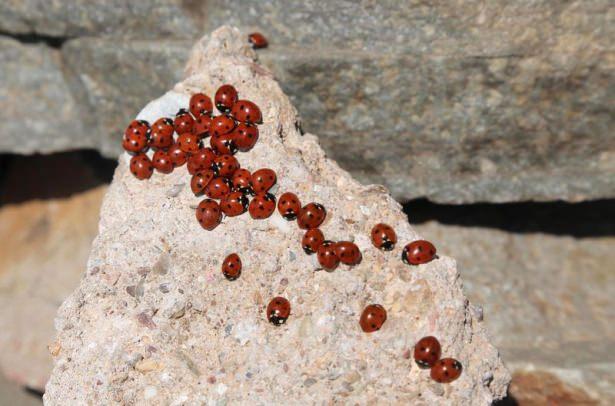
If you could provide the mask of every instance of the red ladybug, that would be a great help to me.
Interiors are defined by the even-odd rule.
[[[441,347],[439,341],[435,337],[431,336],[427,336],[420,339],[416,344],[414,348],[414,359],[418,366],[422,368],[430,368],[440,359],[441,353]]]
[[[360,318],[359,322],[360,326],[364,332],[369,333],[374,332],[380,330],[382,326],[385,322],[387,318],[387,313],[383,306],[376,304],[372,304],[365,307]]]
[[[224,154],[226,155],[220,155],[215,157],[213,161],[212,168],[217,175],[222,177],[231,178],[233,175],[240,167],[239,161],[232,155]]]
[[[153,167],[152,163],[148,157],[144,154],[137,154],[131,158],[130,163],[130,170],[135,177],[141,180],[150,178],[153,173]]]
[[[170,156],[170,158],[175,167],[179,167],[186,163],[187,159],[187,155],[180,147],[178,143],[174,143],[169,149],[168,151]]]
[[[216,107],[220,112],[225,113],[229,112],[234,104],[238,99],[238,94],[235,88],[231,85],[225,84],[220,87],[217,91],[214,98],[215,103]]]
[[[250,124],[262,124],[262,114],[259,107],[254,103],[248,100],[238,100],[233,106],[231,110],[231,114],[237,121]]]
[[[201,171],[194,174],[191,179],[191,189],[195,195],[201,195],[204,191],[206,187],[209,183],[214,177],[214,173],[210,168],[205,170]]]
[[[180,109],[176,115],[174,122],[174,128],[177,134],[182,134],[191,132],[193,128],[194,122],[193,118],[188,111],[184,109]]]
[[[440,383],[449,383],[454,381],[461,375],[462,371],[462,364],[455,359],[451,358],[444,358],[437,361],[433,367],[431,367],[430,375],[433,380]]]
[[[249,34],[248,39],[249,41],[252,45],[254,49],[258,49],[265,48],[268,46],[268,42],[264,35],[258,32],[254,32],[254,33]]]
[[[269,321],[273,324],[277,326],[284,324],[288,318],[290,314],[291,309],[290,302],[286,299],[282,297],[276,297],[271,300],[267,307],[266,312],[267,317]]]
[[[335,252],[335,243],[331,241],[324,240],[317,250],[317,258],[319,263],[324,269],[329,270],[334,270],[338,265],[340,261]]]
[[[301,208],[297,217],[298,226],[302,229],[318,228],[322,224],[326,217],[326,211],[324,207],[320,204],[312,202]]]
[[[199,150],[200,146],[199,138],[195,135],[189,132],[178,135],[177,143],[183,152],[189,154],[195,153]]]
[[[388,225],[383,223],[379,223],[374,226],[371,231],[371,237],[373,245],[377,248],[385,251],[389,251],[393,249],[397,241],[397,237],[395,232],[393,228]]]
[[[148,123],[143,120],[133,120],[125,130],[122,145],[125,150],[134,154],[144,151],[148,146],[150,134],[150,128]]]
[[[231,185],[230,181],[226,178],[218,177],[214,177],[207,185],[204,190],[205,194],[209,197],[213,199],[221,199],[227,195],[231,192]]]
[[[223,197],[220,203],[221,208],[224,214],[230,217],[238,216],[246,212],[248,208],[249,204],[248,198],[242,192],[238,191],[234,191]]]
[[[436,249],[432,243],[428,241],[424,240],[418,240],[410,243],[405,246],[402,252],[402,261],[407,264],[411,265],[415,265],[424,264],[429,262],[435,258],[436,254]]]
[[[252,125],[248,125],[244,123],[239,123],[235,129],[233,133],[233,140],[238,149],[243,152],[250,151],[248,150],[252,149],[258,140],[259,136],[259,131],[257,127]]]
[[[150,146],[155,149],[167,149],[174,143],[173,137],[174,129],[173,125],[173,121],[169,118],[161,118],[153,123],[150,138]]]
[[[280,196],[278,203],[278,210],[282,217],[289,221],[296,219],[298,213],[301,208],[301,204],[299,198],[295,194],[290,192],[286,192]]]
[[[162,173],[167,174],[172,172],[174,167],[170,154],[166,151],[162,150],[157,150],[154,154],[152,159],[152,163],[154,167],[157,171]]]
[[[211,115],[213,111],[213,104],[210,98],[206,95],[202,93],[195,93],[190,99],[189,105],[190,107],[190,111],[194,117],[198,117],[202,115]]]
[[[220,115],[213,118],[211,125],[210,131],[212,135],[222,135],[231,133],[235,128],[235,121],[230,116],[226,115]]]
[[[274,210],[275,210],[276,204],[275,196],[269,193],[261,192],[256,194],[249,204],[249,213],[253,219],[264,219],[270,217]]]
[[[347,265],[356,265],[361,262],[362,256],[360,251],[357,245],[351,242],[347,241],[340,241],[335,244],[335,252],[340,261],[341,262]]]
[[[236,253],[232,253],[225,258],[222,265],[222,273],[227,279],[232,281],[237,279],[241,275],[242,267],[242,263],[240,257]]]
[[[207,169],[211,168],[212,165],[216,156],[211,148],[206,147],[204,148],[200,148],[197,152],[193,154],[188,158],[187,163],[188,172],[193,175],[198,172]]]
[[[246,193],[253,194],[251,179],[251,174],[248,170],[240,168],[236,170],[231,179],[232,181],[233,189]]]
[[[218,204],[215,200],[206,199],[200,202],[196,210],[196,216],[197,220],[201,225],[204,228],[208,230],[212,230],[220,224],[222,216],[221,210]]]
[[[234,155],[237,151],[237,147],[234,141],[234,136],[233,132],[228,134],[218,135],[212,135],[210,139],[210,144],[213,150],[220,154],[229,154]]]
[[[252,173],[252,185],[254,192],[258,193],[261,192],[266,192],[276,183],[277,179],[276,173],[272,170],[267,168],[263,168],[256,171]]]
[[[212,120],[211,116],[205,115],[197,117],[194,123],[193,129],[193,133],[200,138],[204,138],[208,136],[210,131]]]
[[[314,228],[316,229],[311,229],[307,230],[302,239],[302,247],[305,253],[309,255],[313,254],[317,251],[321,244],[325,241],[324,236],[320,229]]]

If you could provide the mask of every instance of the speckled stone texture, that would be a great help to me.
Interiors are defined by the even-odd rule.
[[[304,202],[324,202],[329,213],[322,229],[328,239],[353,239],[363,252],[363,263],[353,268],[342,266],[333,272],[319,271],[314,257],[305,255],[300,246],[301,232],[294,223],[283,220],[277,213],[265,221],[252,220],[248,215],[225,219],[215,231],[205,232],[195,220],[194,209],[201,199],[191,195],[188,172],[183,167],[170,175],[155,174],[149,181],[138,181],[128,172],[128,155],[123,154],[102,208],[100,226],[82,283],[60,308],[56,321],[55,366],[44,397],[47,405],[124,403],[129,404],[320,404],[333,401],[363,404],[415,403],[488,404],[505,394],[510,377],[463,292],[454,260],[445,256],[420,267],[407,267],[399,260],[403,243],[418,238],[399,206],[381,186],[362,186],[325,156],[314,135],[298,133],[296,112],[269,72],[253,61],[254,54],[236,29],[222,28],[195,45],[186,70],[186,79],[165,95],[147,105],[138,117],[149,120],[176,112],[196,90],[212,94],[221,83],[234,83],[241,96],[257,102],[264,114],[260,140],[252,151],[238,155],[243,166],[251,170],[269,166],[279,174],[278,196],[284,191],[295,191]],[[448,386],[435,383],[410,360],[410,350],[418,339],[430,333],[440,338],[444,354],[458,358],[465,368],[461,378]],[[393,252],[383,253],[370,246],[369,230],[379,220],[395,226],[401,243]],[[388,309],[388,319],[381,331],[369,335],[362,332],[357,322],[364,305],[378,302]],[[263,312],[269,300],[280,294],[291,301],[292,312],[287,324],[278,328],[268,323]],[[220,272],[221,260],[231,252],[240,252],[245,270],[237,281],[227,282]]]

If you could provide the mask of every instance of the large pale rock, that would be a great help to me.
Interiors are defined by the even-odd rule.
[[[183,168],[168,176],[155,175],[147,182],[137,181],[128,171],[128,156],[122,154],[114,180],[103,203],[99,234],[94,243],[86,271],[79,287],[62,305],[55,323],[58,330],[56,363],[44,397],[48,404],[124,402],[141,404],[228,403],[270,404],[287,402],[314,403],[334,400],[351,403],[426,403],[487,404],[505,394],[509,376],[461,290],[461,282],[453,260],[445,256],[422,267],[410,268],[400,261],[401,247],[385,254],[370,247],[368,233],[375,221],[385,221],[395,226],[402,242],[418,238],[398,206],[381,187],[360,185],[323,154],[314,135],[301,136],[296,128],[296,112],[267,70],[253,62],[254,55],[238,31],[224,27],[195,45],[186,73],[186,79],[161,98],[150,103],[138,116],[150,120],[185,106],[192,91],[203,90],[211,95],[221,83],[235,83],[241,95],[261,105],[264,115],[260,141],[250,153],[239,155],[244,168],[272,167],[279,175],[279,191],[294,190],[305,201],[321,201],[328,207],[328,219],[321,228],[330,239],[353,239],[363,251],[363,263],[351,269],[343,267],[331,273],[316,270],[315,259],[304,254],[299,246],[301,231],[275,214],[266,221],[253,221],[247,215],[227,219],[211,233],[201,229],[194,217],[194,208],[199,201],[186,186],[189,177]],[[416,340],[427,333],[440,336],[445,354],[461,359],[465,373],[451,385],[438,385],[414,365],[408,354]],[[368,335],[360,331],[357,321],[363,306],[376,301],[388,308],[389,318],[380,332]],[[277,329],[264,319],[265,303],[276,294],[288,297],[294,309],[287,324]],[[233,251],[241,253],[245,273],[233,283],[224,280],[219,269],[222,258]]]

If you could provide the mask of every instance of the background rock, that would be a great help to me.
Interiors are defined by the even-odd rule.
[[[610,38],[614,35],[608,0],[560,2],[543,0],[526,3],[466,1],[454,3],[344,1],[324,4],[311,1],[284,8],[280,2],[159,0],[136,5],[121,2],[82,1],[79,8],[69,1],[11,0],[0,5],[0,32],[19,34],[22,40],[34,33],[44,40],[54,39],[62,54],[61,75],[50,82],[61,88],[68,86],[78,108],[59,102],[75,123],[85,122],[86,132],[71,128],[53,143],[33,142],[25,146],[7,135],[0,150],[17,152],[54,151],[82,146],[98,148],[107,156],[117,156],[119,131],[145,101],[158,96],[181,76],[181,66],[191,41],[226,21],[248,30],[257,29],[268,35],[272,46],[259,56],[272,69],[302,115],[304,129],[320,134],[326,151],[364,183],[378,182],[387,185],[398,200],[425,197],[440,202],[547,200],[559,199],[575,201],[615,196],[615,145],[612,103],[614,62]],[[0,122],[0,134],[11,134],[15,124],[29,116],[25,107]],[[8,88],[18,74],[13,69],[0,79],[0,87]],[[6,104],[20,105],[19,94],[12,93]],[[53,127],[53,113],[39,120]],[[54,98],[46,94],[44,103],[53,104]],[[37,133],[36,141],[44,140],[43,134]]]

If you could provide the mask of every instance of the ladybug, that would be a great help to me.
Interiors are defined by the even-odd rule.
[[[325,219],[326,215],[326,211],[324,207],[320,204],[312,202],[301,208],[298,214],[297,219],[298,226],[302,229],[306,229],[315,228],[319,227]]]
[[[371,231],[371,239],[374,246],[379,249],[386,251],[391,251],[394,247],[397,241],[397,236],[393,228],[388,225],[383,223],[379,223],[374,226]]]
[[[218,135],[212,135],[210,139],[210,144],[213,150],[220,154],[229,154],[234,155],[237,151],[237,147],[234,141],[234,136],[233,132],[228,134]]]
[[[235,88],[232,85],[226,84],[220,87],[216,92],[214,99],[216,107],[220,112],[225,113],[229,112],[234,104],[238,99],[238,94]]]
[[[252,45],[254,49],[258,49],[265,48],[268,46],[268,42],[264,35],[258,32],[256,32],[249,34],[248,39],[248,40]]]
[[[415,265],[424,264],[429,262],[435,258],[436,254],[436,249],[432,243],[428,241],[424,240],[418,240],[410,243],[405,246],[402,252],[402,261],[407,264],[411,265]]]
[[[301,204],[299,198],[295,194],[290,192],[286,192],[280,196],[278,203],[278,210],[282,217],[289,221],[296,219],[298,213],[301,208]]]
[[[451,358],[444,358],[437,361],[433,367],[431,367],[430,375],[433,380],[440,383],[449,383],[454,381],[461,375],[462,371],[462,364],[455,359]]]
[[[256,171],[252,173],[252,185],[254,192],[258,193],[261,192],[266,192],[276,183],[277,179],[276,173],[272,170],[267,168],[263,168]]]
[[[240,257],[236,253],[232,253],[225,258],[222,264],[222,272],[226,279],[232,281],[237,279],[241,274],[242,267],[242,263]]]
[[[204,148],[200,148],[197,152],[193,154],[187,159],[188,166],[188,172],[192,175],[198,172],[206,169],[210,169],[213,163],[216,156],[211,148],[206,147]]]
[[[223,197],[220,203],[221,208],[224,214],[230,217],[238,216],[246,212],[248,208],[249,204],[248,198],[242,192],[238,191],[234,191]]]
[[[360,326],[364,332],[369,333],[374,332],[380,330],[382,326],[385,322],[387,318],[387,313],[383,306],[376,304],[371,304],[366,306],[361,315],[359,322]]]
[[[414,359],[418,366],[422,368],[431,368],[440,359],[441,353],[441,347],[439,341],[435,337],[431,336],[427,336],[420,339],[416,344],[414,348]]]
[[[227,178],[231,178],[233,175],[240,167],[239,161],[232,155],[224,154],[226,155],[220,155],[215,157],[213,161],[212,168],[217,175],[223,177]]]
[[[181,166],[186,163],[187,159],[187,155],[180,147],[178,143],[174,143],[169,149],[168,151],[170,156],[170,158],[175,167],[177,167]]]
[[[158,150],[153,154],[152,163],[154,167],[157,171],[166,174],[173,172],[174,166],[169,153],[163,150]]]
[[[205,115],[197,117],[194,123],[193,129],[193,133],[200,138],[204,138],[208,136],[210,131],[212,120],[211,116]]]
[[[316,229],[311,229],[307,230],[302,239],[302,247],[305,253],[309,255],[313,254],[317,251],[321,244],[325,241],[324,236],[320,229],[314,228]]]
[[[249,204],[249,213],[253,219],[264,219],[270,217],[275,209],[276,205],[276,201],[275,196],[269,193],[265,192],[256,193],[256,194]]]
[[[222,215],[220,207],[216,201],[211,199],[206,199],[200,202],[196,210],[196,216],[197,220],[201,225],[204,228],[208,230],[212,230],[220,224]]]
[[[351,242],[347,241],[340,241],[335,244],[335,253],[341,262],[347,265],[356,265],[361,262],[362,256],[360,251],[357,245]]]
[[[174,129],[173,125],[173,121],[169,118],[160,118],[156,120],[152,126],[152,129],[150,137],[150,146],[155,149],[167,149],[174,143],[173,137]]]
[[[190,132],[186,132],[178,136],[177,143],[183,152],[189,154],[196,153],[200,147],[200,143],[198,137]]]
[[[340,261],[335,252],[335,243],[331,241],[325,240],[320,245],[317,250],[317,258],[320,265],[325,269],[330,271],[335,269],[338,265]]]
[[[250,124],[262,124],[262,114],[259,107],[254,103],[248,100],[238,100],[233,106],[231,110],[231,114],[237,121]]]
[[[205,194],[210,198],[215,199],[221,199],[227,195],[231,192],[231,185],[230,181],[226,178],[218,177],[214,177],[206,186],[204,190]]]
[[[288,300],[282,297],[274,297],[267,306],[266,313],[269,322],[277,326],[284,324],[289,317],[291,308],[290,303]]]
[[[236,170],[231,179],[232,181],[233,189],[249,194],[253,194],[252,186],[251,173],[245,169],[241,168]]]
[[[222,135],[231,133],[235,128],[235,122],[231,116],[225,115],[220,115],[213,118],[212,121],[210,130],[212,135]]]
[[[135,177],[140,180],[148,179],[152,176],[153,172],[153,166],[151,160],[145,154],[141,153],[136,155],[131,158],[130,163],[130,170]]]
[[[191,132],[193,128],[194,123],[194,119],[186,109],[180,109],[176,115],[174,122],[174,128],[177,134],[182,134]]]
[[[258,140],[259,136],[259,131],[256,126],[250,125],[243,123],[239,123],[235,129],[233,133],[233,140],[238,149],[243,152],[250,151],[248,150],[252,149]]]
[[[210,169],[205,169],[207,170],[200,171],[194,174],[191,179],[191,189],[196,196],[201,195],[204,191],[206,187],[209,183],[214,177],[214,172]]]
[[[148,122],[143,120],[133,120],[125,130],[122,145],[125,150],[134,154],[144,151],[148,146],[150,134],[150,128]]]
[[[197,93],[192,95],[189,103],[190,111],[194,117],[199,117],[203,115],[211,115],[213,111],[213,104],[210,98],[206,95],[202,93]]]

